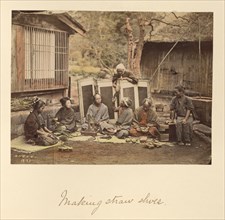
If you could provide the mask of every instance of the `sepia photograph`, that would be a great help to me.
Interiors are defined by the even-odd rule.
[[[0,167],[0,219],[46,219],[51,220],[74,219],[172,219],[176,220],[199,219],[224,219],[224,75],[224,0],[174,1],[99,0],[39,1],[2,0],[1,5],[1,94],[0,124],[1,128]]]
[[[120,164],[191,164],[212,165],[212,150],[211,137],[212,123],[213,47],[213,12],[196,12],[88,11],[22,10],[12,10],[11,25],[11,164]]]

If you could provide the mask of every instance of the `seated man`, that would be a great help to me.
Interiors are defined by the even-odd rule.
[[[119,138],[123,138],[128,136],[129,134],[129,130],[134,116],[133,111],[130,107],[132,104],[132,100],[131,100],[127,97],[125,97],[121,100],[120,105],[120,106],[113,111],[118,112],[119,115],[117,120],[115,130],[116,128],[116,136]]]
[[[56,114],[55,117],[55,121],[57,122],[57,126],[55,130],[59,132],[65,131],[69,132],[73,132],[76,131],[76,121],[75,114],[74,110],[73,110],[71,105],[71,101],[69,97],[64,97],[60,99],[60,101],[62,106]]]
[[[82,129],[85,130],[88,128],[88,119],[94,121],[94,124],[98,131],[99,128],[101,132],[106,129],[106,131],[110,127],[108,123],[109,117],[108,108],[103,102],[102,104],[102,99],[100,94],[95,94],[93,97],[94,101],[92,102],[94,103],[89,106],[86,116],[86,122],[82,125]]]
[[[154,138],[158,136],[159,134],[159,132],[157,128],[158,126],[158,117],[155,111],[151,108],[152,106],[152,100],[148,98],[145,98],[142,103],[142,106],[137,108],[134,113],[134,116],[133,125],[130,130],[130,135],[136,137],[144,135],[149,135]]]
[[[177,141],[179,145],[184,145],[185,142],[186,146],[191,146],[192,132],[192,125],[193,119],[191,113],[194,109],[191,99],[184,95],[184,87],[179,85],[175,87],[176,96],[172,99],[170,107],[172,117],[171,118],[174,123],[175,118],[176,120],[176,131]]]

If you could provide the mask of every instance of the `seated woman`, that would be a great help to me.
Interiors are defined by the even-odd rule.
[[[42,113],[44,108],[45,108],[45,103],[41,100],[39,98],[35,98],[33,105],[33,110],[26,119],[24,127],[25,137],[27,141],[27,143],[30,143],[38,145],[42,145],[47,146],[56,144],[58,141],[58,139],[54,136],[50,130],[49,131],[45,125],[45,123],[41,113]]]
[[[132,136],[136,136],[136,137],[144,135],[149,135],[154,138],[158,136],[159,134],[159,132],[157,128],[158,126],[158,117],[156,113],[152,108],[152,100],[149,98],[145,98],[142,103],[142,106],[138,107],[135,111],[134,113],[134,117],[133,124],[130,130],[130,135]]]
[[[63,131],[72,132],[76,131],[76,122],[75,113],[73,109],[72,108],[71,101],[69,97],[64,97],[60,99],[60,101],[62,106],[56,114],[55,117],[55,119],[58,123],[56,130],[57,131]]]
[[[134,117],[133,110],[130,108],[132,104],[132,100],[127,97],[124,97],[121,101],[119,107],[114,110],[116,112],[118,112],[118,118],[116,124],[116,136],[119,138],[124,138],[128,136],[129,134],[129,130]]]

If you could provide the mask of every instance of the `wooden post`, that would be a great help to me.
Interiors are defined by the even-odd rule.
[[[161,81],[160,72],[160,63],[159,66],[157,76],[157,88],[156,88],[158,92],[160,89],[160,79]],[[163,54],[162,55],[163,57]]]
[[[17,81],[17,61],[16,57],[17,53],[16,44],[16,38],[17,32],[16,25],[12,25],[12,29],[11,46],[11,92],[15,92],[17,89],[18,84]]]
[[[201,82],[200,87],[200,93],[202,94],[203,87],[202,89],[203,85],[203,81],[201,75],[201,41],[200,26],[200,20],[198,17],[198,21],[199,27],[198,25],[199,37],[199,43],[198,41],[199,45],[198,43],[199,57],[199,70],[200,84]]]
[[[24,91],[25,79],[25,45],[24,32],[24,28],[21,26],[17,26],[16,40],[16,58],[17,76],[17,91]]]
[[[71,97],[71,77],[69,75],[69,79],[68,92],[68,97],[72,98]]]

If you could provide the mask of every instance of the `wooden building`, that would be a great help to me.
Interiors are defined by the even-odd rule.
[[[12,46],[11,69],[11,91],[12,97],[17,97],[33,95],[39,95],[48,94],[52,97],[62,96],[65,95],[68,85],[68,54],[69,36],[77,33],[81,35],[85,35],[85,29],[73,18],[67,13],[53,13],[45,11],[13,11],[12,16]]]
[[[191,40],[184,40],[176,42],[176,41],[168,39],[164,40],[162,39],[161,41],[157,40],[153,40],[145,43],[144,45],[141,62],[141,66],[142,74],[143,78],[151,79],[151,90],[154,91],[154,90],[161,91],[161,90],[172,91],[177,84],[183,84],[188,90],[192,90],[198,92],[203,96],[212,96],[212,70],[213,48],[213,44],[211,39],[205,40],[197,41]]]

